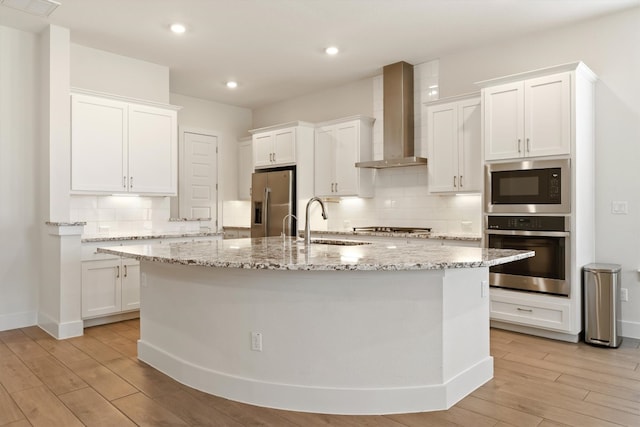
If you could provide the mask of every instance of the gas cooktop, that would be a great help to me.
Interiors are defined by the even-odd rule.
[[[376,226],[372,226],[368,227],[353,227],[353,232],[375,232],[398,233],[408,233],[425,234],[431,232],[431,228],[409,227],[398,227]]]

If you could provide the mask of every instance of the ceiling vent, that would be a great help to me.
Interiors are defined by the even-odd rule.
[[[51,0],[0,0],[0,4],[37,16],[49,16],[61,3]]]

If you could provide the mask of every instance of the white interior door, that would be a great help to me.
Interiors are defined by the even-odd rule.
[[[211,218],[213,223],[217,225],[217,153],[218,139],[217,135],[183,131],[183,146],[181,151],[182,155],[180,178],[180,216],[187,218]]]

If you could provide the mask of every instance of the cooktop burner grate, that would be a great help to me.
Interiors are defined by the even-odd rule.
[[[371,226],[369,227],[353,227],[353,232],[377,232],[400,233],[427,233],[431,232],[431,228],[411,227],[397,227],[375,226]]]

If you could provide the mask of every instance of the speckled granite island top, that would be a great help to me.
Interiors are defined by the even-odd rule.
[[[213,237],[218,236],[223,236],[222,232],[209,231],[193,232],[158,231],[148,231],[144,232],[138,232],[124,233],[126,232],[92,235],[84,235],[81,240],[83,243],[107,241],[119,241],[142,240],[156,239],[177,238]]]
[[[328,241],[312,244],[307,248],[303,241],[291,238],[271,237],[265,238],[222,240],[201,242],[167,243],[152,245],[140,245],[121,247],[98,248],[98,252],[113,254],[145,261],[176,264],[249,269],[298,270],[423,270],[486,267],[502,264],[534,256],[534,251],[526,251],[464,247],[432,246],[419,243],[406,243],[390,244],[386,242],[367,242],[363,239],[336,241]]]

